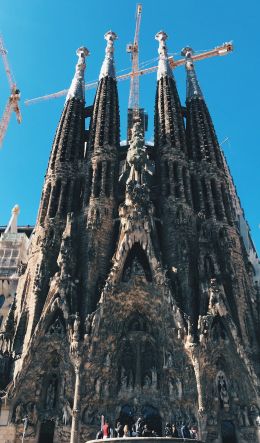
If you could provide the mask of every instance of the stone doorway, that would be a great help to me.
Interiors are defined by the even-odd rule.
[[[141,411],[145,421],[150,429],[154,430],[158,436],[162,436],[162,422],[161,417],[158,410],[154,407],[149,405],[145,405],[142,409],[142,411]]]
[[[221,429],[222,443],[237,443],[235,428],[234,424],[230,421],[222,421],[221,425]]]
[[[54,432],[55,426],[55,422],[51,420],[47,420],[49,421],[46,421],[41,424],[39,438],[38,443],[53,443]]]
[[[130,428],[135,422],[135,418],[133,413],[133,409],[128,405],[124,405],[121,410],[120,414],[119,419],[118,419],[123,426],[127,424]]]
[[[138,417],[142,416],[144,423],[148,425],[149,429],[154,430],[158,436],[162,436],[162,422],[161,417],[157,409],[150,405],[146,405],[141,408],[139,413],[134,413],[134,409],[128,405],[124,405],[121,410],[120,415],[118,419],[123,426],[126,424],[130,427],[136,423]]]

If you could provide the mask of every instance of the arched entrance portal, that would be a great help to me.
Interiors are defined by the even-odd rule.
[[[44,422],[41,424],[39,438],[38,443],[53,443],[54,432],[55,426],[55,422],[51,420],[47,420],[49,421]]]
[[[143,407],[141,411],[145,421],[149,428],[150,429],[154,430],[158,436],[162,436],[162,421],[160,415],[158,411],[155,407],[148,405],[147,405]]]
[[[140,415],[142,416],[144,423],[147,424],[150,430],[154,430],[158,436],[162,436],[162,421],[160,415],[158,411],[155,407],[148,405],[143,406],[140,411],[140,413],[134,413],[134,409],[128,405],[124,405],[122,408],[118,419],[123,426],[126,424],[131,428],[136,422]]]
[[[230,421],[222,421],[221,425],[221,429],[222,443],[237,443],[236,433],[235,432],[235,428],[234,424]]]
[[[133,411],[133,407],[132,409],[129,405],[124,405],[121,410],[120,414],[119,419],[120,422],[123,426],[127,424],[129,427],[130,429],[135,422],[135,419]]]

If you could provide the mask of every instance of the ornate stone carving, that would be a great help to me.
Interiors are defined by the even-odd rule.
[[[49,382],[48,387],[47,385],[46,396],[45,405],[46,409],[51,410],[55,407],[56,401],[57,382],[56,377],[53,377]]]
[[[216,379],[218,394],[220,402],[221,407],[227,410],[229,409],[229,396],[228,391],[227,382],[225,374],[221,371],[219,371],[219,372]]]
[[[17,424],[21,423],[23,418],[24,418],[25,412],[24,407],[22,403],[20,403],[16,406],[14,414],[14,422]]]
[[[71,421],[72,411],[72,410],[68,401],[66,398],[62,408],[62,421],[65,426],[69,425]]]

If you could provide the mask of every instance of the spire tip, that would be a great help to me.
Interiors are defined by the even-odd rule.
[[[110,30],[106,32],[104,36],[104,39],[107,41],[112,40],[110,41],[114,41],[118,39],[118,37],[116,33],[111,30]]]
[[[99,80],[107,76],[113,78],[115,78],[115,74],[114,59],[113,55],[114,53],[114,41],[118,38],[116,33],[111,30],[110,30],[104,35],[104,39],[108,42],[107,43],[105,51],[105,58],[102,65],[100,73]]]
[[[165,31],[160,31],[155,35],[155,39],[159,42],[159,47],[158,51],[159,55],[159,59],[157,75],[157,80],[159,80],[163,77],[167,76],[173,78],[171,69],[168,58],[166,42],[168,36]]]
[[[156,33],[158,34],[155,35],[155,39],[159,41],[165,41],[169,38],[168,37],[167,33],[162,30]]]
[[[191,100],[193,98],[198,98],[202,99],[203,95],[199,85],[194,67],[192,56],[194,53],[193,49],[189,46],[182,48],[181,55],[185,56],[186,60],[185,65],[186,65],[187,79],[187,91],[186,96],[187,100]]]
[[[12,212],[12,214],[19,215],[20,211],[20,208],[18,204],[17,204],[13,207]]]
[[[181,55],[187,58],[190,58],[194,53],[193,49],[189,46],[184,47],[181,51]]]
[[[84,92],[85,90],[84,75],[85,67],[86,69],[85,59],[90,53],[88,49],[86,47],[82,46],[77,49],[76,53],[78,57],[78,60],[76,65],[75,74],[68,92],[65,103],[70,99],[75,98],[79,99],[79,100],[83,101],[85,100],[85,96]]]
[[[81,56],[86,57],[90,55],[90,52],[86,47],[82,46],[78,48],[76,52],[76,55],[80,57]]]

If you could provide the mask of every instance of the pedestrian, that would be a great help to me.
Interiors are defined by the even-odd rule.
[[[119,420],[116,425],[116,428],[115,429],[117,438],[122,438],[124,434],[123,426],[120,422]]]
[[[191,438],[195,440],[199,439],[198,438],[198,432],[196,427],[194,425],[190,430]]]
[[[115,435],[114,429],[110,426],[110,423],[109,426],[109,438],[113,438]]]
[[[136,437],[137,436],[136,429],[136,424],[133,424],[131,427],[130,431],[131,437]]]
[[[142,436],[143,437],[151,437],[152,435],[152,433],[150,429],[149,429],[147,424],[145,424],[143,429]]]
[[[179,435],[176,424],[173,424],[172,427],[172,437],[174,437],[179,438]]]
[[[103,434],[102,430],[99,430],[96,435],[96,439],[103,439]]]
[[[104,439],[106,439],[110,437],[110,429],[109,425],[107,421],[106,420],[102,428],[103,436]]]
[[[191,438],[191,436],[188,426],[184,423],[183,422],[181,429],[181,437],[186,438]]]
[[[170,423],[166,423],[165,428],[165,437],[172,437],[172,427]]]
[[[136,435],[137,437],[141,437],[142,435],[144,423],[142,417],[139,417],[137,421],[135,426],[136,430]]]
[[[127,438],[130,437],[130,433],[128,425],[126,424],[123,429],[123,438]]]

